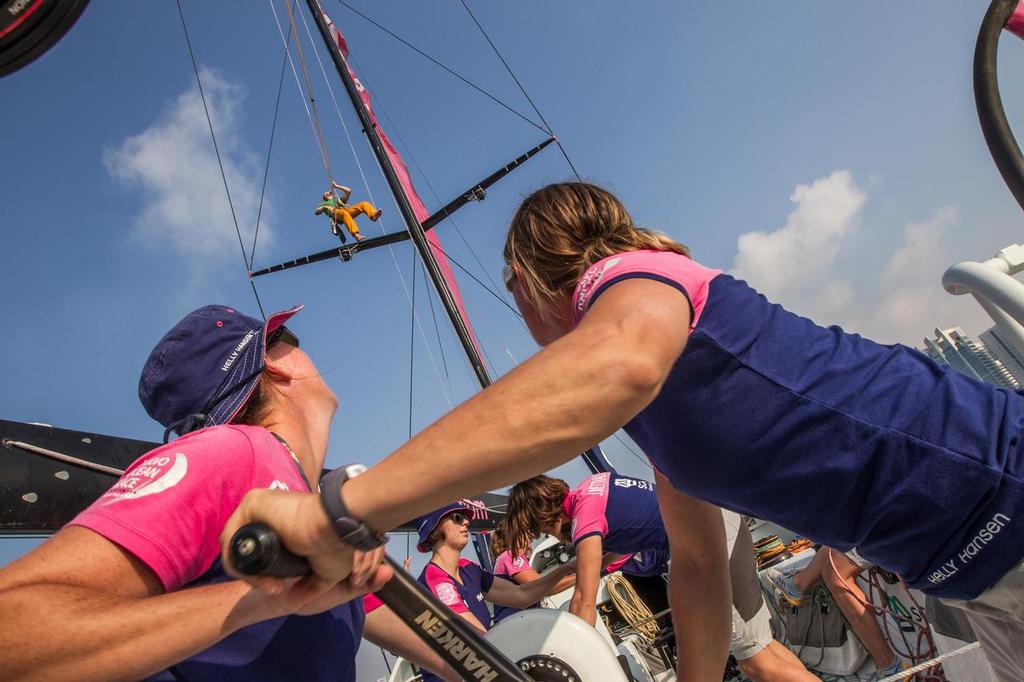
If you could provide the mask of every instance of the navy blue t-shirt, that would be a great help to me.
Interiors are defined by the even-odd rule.
[[[843,552],[855,547],[864,558],[900,575],[910,586],[939,597],[973,599],[1024,558],[1024,462],[1020,449],[1024,418],[1024,395],[971,379],[906,346],[878,344],[835,327],[823,328],[772,303],[743,282],[672,252],[634,251],[603,259],[589,269],[578,283],[572,306],[575,324],[607,288],[630,277],[650,279],[676,288],[692,309],[689,341],[654,401],[624,427],[676,489],[739,513],[767,519]]]
[[[592,535],[601,535],[603,551],[626,555],[651,550],[668,554],[668,540],[659,509],[654,484],[649,481],[606,472],[589,476],[565,496],[564,509],[571,523],[571,538],[575,544]]]

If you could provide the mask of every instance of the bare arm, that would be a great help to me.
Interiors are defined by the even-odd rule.
[[[596,599],[599,586],[602,558],[602,538],[596,534],[581,540],[576,546],[576,553],[578,565],[577,581],[570,605],[570,612],[584,620],[592,626],[596,625]]]
[[[544,596],[550,596],[561,592],[574,586],[576,581],[576,577],[575,573],[571,573],[560,578],[551,589],[546,592]],[[518,585],[522,585],[539,579],[543,577],[541,574],[531,568],[513,574],[510,579]]]
[[[460,676],[417,636],[407,624],[403,621],[388,607],[384,605],[377,608],[367,615],[365,624],[364,637],[372,643],[408,660],[439,675],[448,682],[459,682]]]
[[[332,181],[332,185],[334,189],[338,190],[341,194],[339,198],[343,203],[347,203],[352,191],[351,188],[344,186]]]
[[[519,608],[526,608],[534,604],[547,594],[552,593],[555,587],[569,574],[575,571],[575,563],[571,562],[559,567],[547,574],[539,577],[535,580],[519,584],[498,578],[494,580],[491,587],[485,595],[487,600],[497,604]]]
[[[381,532],[454,499],[499,487],[550,470],[609,436],[652,401],[686,344],[690,310],[686,298],[673,287],[648,279],[628,279],[612,286],[599,298],[578,327],[414,437],[396,452],[345,485],[343,498],[351,514]],[[308,512],[296,515],[266,508],[262,502],[250,499],[251,491],[228,523],[226,536],[244,523],[260,519],[275,528],[288,546],[313,559],[318,574],[325,580],[346,576],[349,567],[343,560],[333,569],[327,557],[341,545],[312,493],[286,493],[312,498],[301,504]],[[293,538],[312,538],[318,539],[303,552],[293,546]]]
[[[724,527],[720,509],[676,491],[665,477],[655,470],[659,505],[668,536],[672,560],[669,575],[669,600],[675,623],[700,623],[700,627],[676,628],[678,671],[679,682],[716,682],[721,680],[728,653],[731,628],[731,589]]]
[[[345,487],[345,501],[353,515],[379,530],[391,529],[412,515],[428,512],[449,500],[496,488],[550,470],[609,436],[651,402],[686,344],[690,310],[684,296],[673,287],[648,279],[630,279],[611,286],[596,302],[578,327],[435,423]]]
[[[242,627],[291,612],[290,605],[236,580],[166,594],[153,572],[132,555],[91,530],[74,526],[64,529],[34,551],[0,570],[0,638],[4,643],[4,654],[0,659],[0,680],[56,679],[97,680],[134,680],[147,677],[203,650]],[[320,611],[347,600],[338,597],[334,603],[325,603]]]

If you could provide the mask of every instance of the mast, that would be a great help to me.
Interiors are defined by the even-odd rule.
[[[362,125],[363,129],[394,197],[412,241],[440,298],[467,357],[482,388],[489,386],[492,381],[471,334],[427,240],[422,225],[416,216],[384,147],[377,130],[359,95],[359,89],[348,67],[347,61],[332,36],[322,10],[317,0],[307,0],[308,5]]]
[[[339,46],[333,38],[326,17],[317,0],[307,0],[308,6],[361,123],[376,158],[398,205],[410,237],[421,258],[482,388],[488,387],[492,381],[471,334],[425,235],[424,227],[418,219],[381,139],[375,123],[363,102],[360,92],[362,85],[357,83]],[[585,464],[592,473],[615,471],[598,445],[581,455]]]

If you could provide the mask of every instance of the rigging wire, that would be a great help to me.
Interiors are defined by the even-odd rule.
[[[418,262],[416,251],[412,250],[412,297],[410,309],[409,364],[409,387],[408,432],[408,439],[412,439],[414,396],[414,369],[415,347],[415,314],[417,283],[417,279],[416,275]]]
[[[419,164],[411,149],[406,143],[397,126],[391,118],[379,97],[373,94],[373,88],[369,88],[369,80],[362,69],[359,70],[364,74],[362,81],[367,84],[367,90],[410,158],[436,200],[441,204],[441,200],[425,172]],[[472,273],[453,258],[440,246],[439,242],[431,242],[432,248],[441,253],[509,309],[520,321],[520,325],[525,329],[521,314],[502,296],[491,289]],[[453,218],[450,214],[447,218],[455,228],[459,235],[487,278],[497,290],[497,285]],[[481,314],[474,317],[479,317],[514,364],[519,363],[505,342],[490,323],[487,317]],[[487,364],[494,368],[495,366],[485,347],[481,345],[480,349]],[[438,335],[438,340],[444,362],[443,350],[437,325],[436,317],[434,317],[435,330]],[[470,302],[464,301],[466,307],[470,306]],[[431,298],[431,309],[433,315],[433,302]],[[445,361],[446,375],[447,377],[447,366]]]
[[[423,179],[434,198],[439,204],[444,205],[440,197],[431,183],[428,175],[424,172],[411,148],[405,141],[398,127],[391,118],[379,95],[371,94],[382,114],[389,124],[389,129],[394,131],[396,137],[403,148],[406,156],[411,159],[412,163]],[[480,268],[495,289],[500,291],[498,285],[494,280],[474,249],[455,220],[454,215],[449,214],[446,218],[456,231]]]
[[[496,292],[492,290],[476,278],[476,275],[469,271],[464,265],[448,254],[438,246],[437,250],[444,254],[444,257],[450,260],[458,266],[460,270],[468,274],[473,281],[480,286],[489,294],[493,296],[497,299],[517,317],[522,320],[522,313],[515,309],[512,305]]]
[[[613,435],[617,441],[639,461],[645,466],[653,471],[653,466],[647,458],[638,453],[616,432]]]
[[[340,4],[356,14],[390,36],[450,74],[460,80],[525,121],[543,132],[550,134],[549,131],[517,110],[475,84],[422,50],[418,48],[342,0],[338,0]]]
[[[275,137],[284,79],[290,47],[291,34],[289,34],[288,41],[285,46],[276,98],[275,108],[262,183],[251,252],[249,258],[250,270],[254,260],[261,220],[262,211],[268,179],[272,151]]]
[[[251,264],[248,260],[241,232],[231,196],[228,183],[208,106],[203,88],[197,63],[182,9],[181,0],[176,0],[177,7],[198,87],[222,179],[235,229],[246,269],[246,275],[251,271]],[[254,281],[249,277],[250,284],[262,317],[267,319],[257,290]]]
[[[335,112],[340,122],[362,180],[370,202],[377,206],[363,167],[344,118],[341,113],[334,90],[318,51],[314,50],[315,55],[325,82],[334,105]],[[416,317],[417,326],[432,365],[441,387],[445,399],[450,409],[454,407],[451,388],[442,378],[418,315]],[[404,275],[399,264],[393,247],[388,245],[388,250],[407,299],[411,302],[411,294]],[[311,43],[314,42],[304,14],[298,13]],[[392,203],[399,214],[397,202],[392,195]],[[386,233],[385,227],[378,223],[381,233]]]
[[[472,11],[465,0],[460,0],[463,6],[508,72],[531,105],[547,129],[546,132],[556,138],[556,143],[577,179],[582,182],[582,178],[580,175],[561,142],[554,134],[551,127],[533,100],[529,95],[511,68]]]
[[[430,293],[426,270],[422,271],[425,286],[427,286],[428,293],[427,298],[430,308],[441,357],[446,379],[450,383],[450,377],[442,342],[440,334],[440,328],[438,324],[435,310],[433,302],[433,297]]]
[[[306,90],[312,112],[315,132],[321,152],[323,162],[330,184],[335,179],[331,170],[326,143],[310,79],[297,29],[291,4],[286,1],[285,5],[288,15],[290,26],[290,31],[294,38],[297,52],[302,72],[306,85]],[[330,190],[334,191],[332,183]]]
[[[299,79],[298,73],[291,55],[290,50],[286,50],[285,52],[302,102],[311,126],[314,132],[314,137],[321,155],[321,161],[326,155],[326,151],[322,145],[321,139],[316,134],[318,124],[314,122],[313,116],[305,92]],[[274,0],[268,0],[283,44],[288,45],[291,36],[286,40],[284,32],[274,4]],[[328,170],[328,180],[332,179]]]

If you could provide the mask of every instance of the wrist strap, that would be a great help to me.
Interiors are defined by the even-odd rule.
[[[320,500],[339,538],[344,542],[357,549],[368,551],[378,548],[385,544],[388,538],[385,534],[374,532],[363,522],[351,517],[341,497],[341,487],[348,480],[364,472],[366,468],[361,465],[347,465],[331,471],[321,478],[320,485]]]

